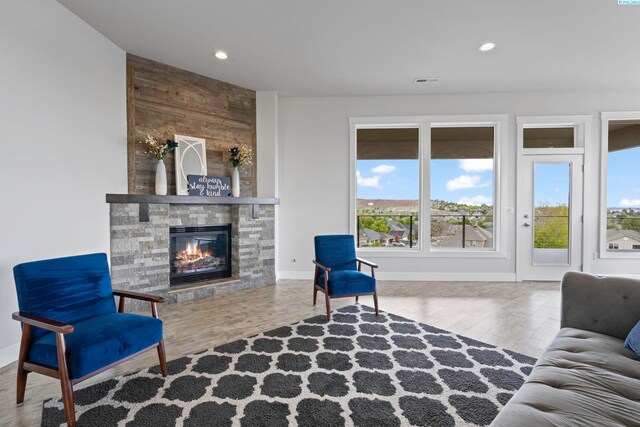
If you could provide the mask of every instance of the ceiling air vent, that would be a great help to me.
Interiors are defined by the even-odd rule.
[[[415,83],[419,84],[430,83],[437,83],[441,80],[440,79],[439,77],[427,77],[423,78],[416,78],[414,82]]]

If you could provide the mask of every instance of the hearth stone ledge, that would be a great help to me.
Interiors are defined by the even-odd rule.
[[[178,293],[190,290],[194,290],[198,288],[203,288],[213,286],[219,286],[228,285],[239,282],[241,280],[237,277],[232,277],[234,276],[225,278],[209,280],[201,282],[188,283],[176,285],[171,287],[168,292],[169,294],[174,293]]]
[[[210,204],[148,203],[148,222],[141,220],[139,203],[122,203],[110,202],[110,226],[111,264],[113,288],[162,295],[168,303],[197,299],[223,293],[271,285],[275,284],[275,263],[274,204],[259,204],[259,218],[254,218],[254,204]],[[199,225],[221,224],[232,223],[232,277],[217,281],[208,281],[174,289],[169,287],[169,227]],[[127,309],[148,309],[148,303],[137,301],[127,301]]]

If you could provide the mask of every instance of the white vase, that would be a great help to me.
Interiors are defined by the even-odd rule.
[[[232,171],[231,188],[231,193],[233,197],[239,197],[240,195],[240,181],[239,172],[237,167],[234,167]]]
[[[155,189],[156,195],[167,195],[167,179],[166,168],[163,160],[158,160],[156,168]]]

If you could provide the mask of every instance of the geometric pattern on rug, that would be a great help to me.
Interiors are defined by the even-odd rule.
[[[370,307],[356,304],[335,310],[329,323],[322,315],[168,362],[169,376],[163,379],[158,367],[115,378],[75,391],[76,415],[79,426],[185,426],[391,426],[447,426],[488,425],[529,375],[536,359],[385,312],[377,316]],[[42,426],[65,425],[62,399],[51,399],[43,403]]]

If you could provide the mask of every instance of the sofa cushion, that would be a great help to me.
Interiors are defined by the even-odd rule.
[[[99,316],[73,323],[75,329],[73,333],[64,335],[67,352],[67,361],[72,379],[77,379],[162,341],[162,321],[153,317],[124,313],[113,313]],[[32,362],[56,368],[58,367],[55,333],[48,333],[32,344],[28,358]]]
[[[523,426],[630,425],[640,425],[640,357],[624,347],[623,340],[594,332],[571,328],[563,328],[541,357],[526,382],[502,410],[491,426]]]
[[[635,352],[636,354],[640,355],[640,322],[638,322],[630,332],[626,338],[625,343],[625,347]]]
[[[342,270],[344,271],[331,271],[329,274],[329,295],[334,296],[371,293],[375,292],[376,283],[374,278],[362,272],[356,271]],[[324,288],[324,276],[322,273],[318,279],[319,286]]]

